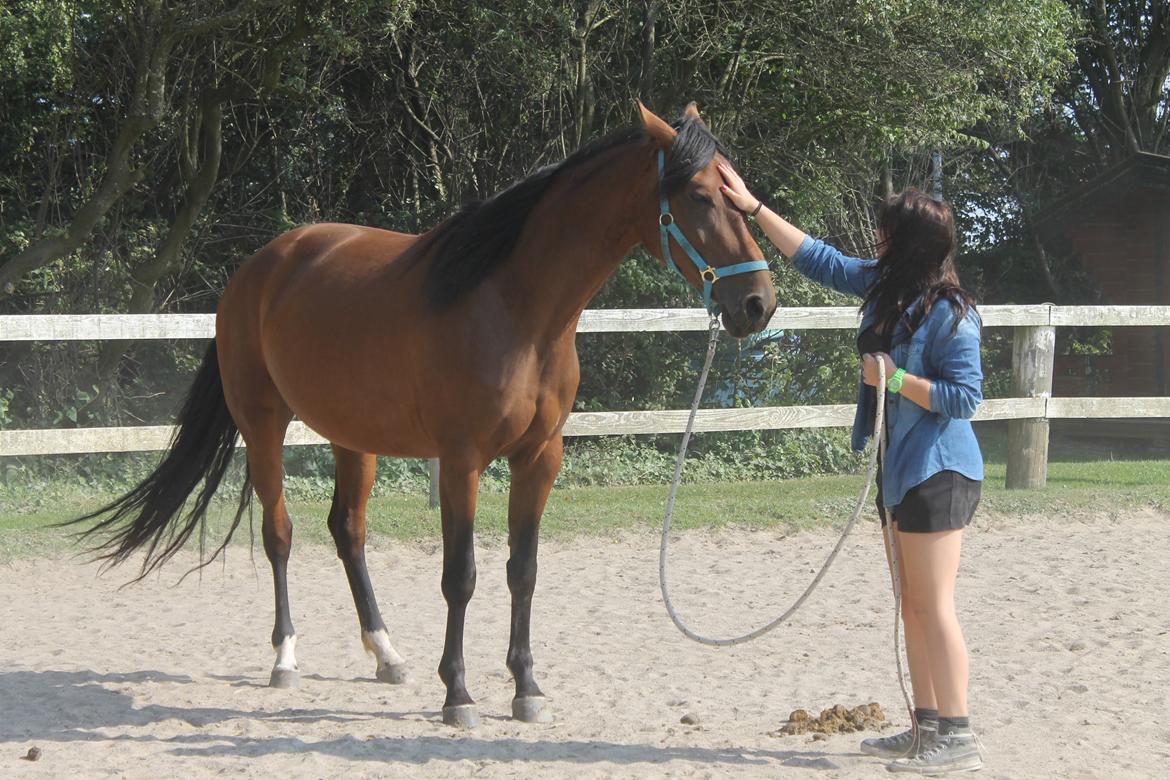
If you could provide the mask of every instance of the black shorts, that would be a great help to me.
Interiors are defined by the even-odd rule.
[[[981,481],[970,479],[956,471],[944,470],[933,475],[907,492],[900,503],[891,509],[900,532],[926,533],[962,529],[969,524],[979,503],[981,491]],[[887,520],[879,478],[877,497],[877,506],[883,527]]]

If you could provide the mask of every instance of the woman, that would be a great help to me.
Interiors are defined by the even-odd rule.
[[[961,288],[954,268],[955,232],[952,209],[913,189],[887,199],[879,216],[878,260],[859,260],[807,235],[761,204],[732,169],[722,165],[723,193],[735,208],[755,218],[768,237],[799,271],[822,285],[863,298],[858,344],[863,368],[852,442],[858,452],[872,433],[879,359],[885,363],[888,443],[877,498],[881,522],[893,524],[903,595],[903,617],[917,728],[892,736],[863,740],[862,752],[893,759],[888,769],[932,774],[981,768],[980,750],[969,725],[967,700],[968,656],[953,604],[963,531],[978,505],[983,469],[982,457],[969,421],[981,399],[980,324],[972,296]]]

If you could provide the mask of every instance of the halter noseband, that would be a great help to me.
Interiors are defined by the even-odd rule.
[[[685,279],[685,275],[673,260],[670,248],[670,240],[672,236],[683,249],[698,271],[703,283],[702,295],[704,304],[709,314],[716,317],[720,310],[719,304],[712,299],[713,284],[723,277],[769,269],[766,260],[754,260],[721,267],[714,267],[706,262],[685,236],[673,218],[666,195],[661,188],[664,177],[665,155],[663,151],[658,150],[658,172],[660,187],[660,236],[663,256],[672,269]]]

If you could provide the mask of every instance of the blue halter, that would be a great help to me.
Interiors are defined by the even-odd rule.
[[[672,269],[685,279],[685,275],[673,260],[670,248],[670,237],[673,236],[675,240],[683,249],[698,271],[703,283],[702,295],[704,304],[710,315],[717,316],[721,310],[719,304],[712,299],[713,286],[716,281],[727,276],[769,269],[766,260],[754,260],[716,268],[706,262],[685,236],[674,220],[665,193],[660,191],[660,235],[663,256]],[[664,177],[665,157],[664,151],[658,150],[658,172],[660,185]]]

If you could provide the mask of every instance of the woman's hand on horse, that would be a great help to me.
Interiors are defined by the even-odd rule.
[[[718,163],[718,169],[725,183],[720,189],[736,209],[743,213],[751,213],[757,206],[759,202],[750,192],[742,179],[734,169],[723,163]]]
[[[885,374],[887,381],[893,374],[897,368],[893,361],[888,354],[882,352],[866,354],[862,356],[862,366],[863,380],[866,385],[875,386],[878,384],[879,378],[877,360],[880,359],[885,363]]]

